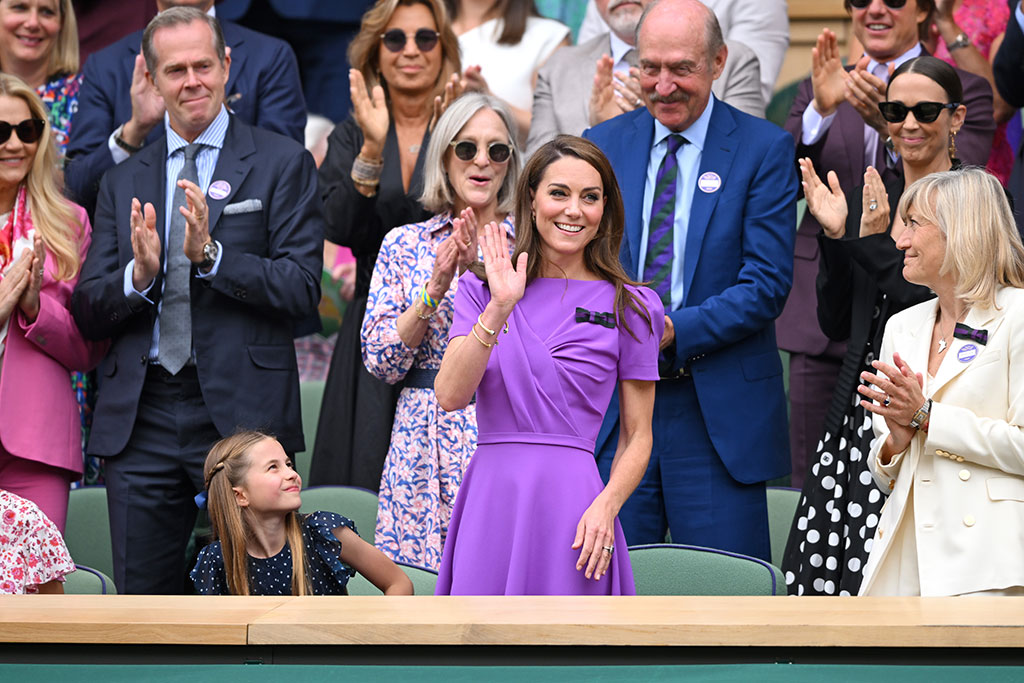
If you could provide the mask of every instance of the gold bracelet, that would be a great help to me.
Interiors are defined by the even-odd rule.
[[[471,329],[473,336],[485,347],[489,349],[498,344],[497,340],[491,343],[485,342],[477,333],[475,329],[475,324]]]
[[[478,315],[477,322],[486,333],[492,336],[497,336],[497,331],[489,329],[482,321],[482,313]],[[503,332],[507,334],[509,328],[507,319],[504,324]]]
[[[423,303],[422,299],[417,298],[413,306],[414,311],[418,318],[425,321],[431,320],[436,312],[436,309],[431,309],[430,312],[424,315],[420,311],[430,308]]]

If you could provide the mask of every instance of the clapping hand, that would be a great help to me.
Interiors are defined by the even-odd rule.
[[[0,324],[8,320],[18,304],[32,277],[30,272],[34,257],[32,249],[25,248],[16,262],[7,269],[0,281]]]
[[[383,149],[388,129],[390,125],[390,115],[387,108],[383,87],[378,84],[372,89],[372,97],[367,93],[366,84],[361,72],[355,69],[350,69],[350,95],[353,106],[353,116],[364,137],[364,145],[369,145],[379,155]]]
[[[827,187],[818,176],[812,162],[809,158],[803,158],[798,160],[801,172],[803,189],[808,209],[822,227],[826,236],[832,239],[838,239],[842,237],[845,231],[845,223],[848,212],[846,199],[839,183],[837,174],[833,171],[829,171],[827,177],[829,185]]]
[[[131,239],[134,261],[132,280],[134,289],[140,292],[150,286],[160,269],[161,243],[159,236],[156,230],[156,214],[154,206],[147,202],[143,208],[138,198],[133,198],[130,220]]]
[[[186,220],[183,248],[186,256],[191,262],[198,264],[204,261],[204,247],[210,240],[208,206],[203,193],[199,186],[188,180],[179,180],[177,185],[185,191],[186,206],[177,207]]]
[[[860,237],[878,234],[884,234],[888,229],[890,213],[890,209],[886,190],[879,174],[873,167],[869,166],[864,175],[864,183],[862,201],[862,211],[860,227]]]
[[[845,98],[845,85],[846,77],[839,53],[838,41],[835,33],[826,28],[818,37],[815,46],[812,50],[812,85],[814,97],[814,107],[822,117],[831,115]]]
[[[453,234],[458,252],[458,267],[459,273],[465,272],[469,265],[478,260],[479,249],[478,228],[475,214],[472,207],[468,207],[461,212],[460,216],[453,219]]]
[[[482,67],[478,65],[471,65],[466,68],[460,81],[461,87],[464,92],[478,92],[486,94],[491,94],[487,81],[482,75]]]
[[[157,91],[155,86],[147,76],[145,61],[142,54],[137,54],[135,59],[130,87],[131,117],[122,130],[122,139],[130,144],[138,146],[144,144],[146,138],[156,125],[162,121],[165,111],[165,103],[162,97]]]
[[[510,258],[506,233],[502,227],[492,221],[485,226],[482,249],[483,259],[492,301],[506,312],[510,312],[522,297],[525,291],[528,256],[525,252],[519,254],[514,268]]]
[[[909,425],[918,409],[925,403],[923,392],[923,375],[914,372],[898,353],[894,353],[892,365],[877,360],[872,362],[872,367],[879,373],[861,372],[861,380],[875,386],[857,385],[858,392],[868,400],[861,400],[860,405],[869,411],[883,417],[890,432],[888,439],[889,452],[895,454],[907,449],[917,430]]]
[[[866,124],[873,128],[883,136],[887,136],[886,122],[881,115],[878,104],[885,100],[886,83],[866,69],[870,59],[866,54],[857,63],[854,69],[849,73],[846,81],[845,98],[856,110]],[[889,66],[890,77],[894,69],[893,65],[890,61]]]
[[[27,322],[31,323],[35,321],[39,313],[40,307],[40,292],[44,274],[45,262],[45,248],[42,240],[38,233],[34,236],[32,260],[29,266],[29,281],[20,298],[18,304]]]
[[[453,73],[445,86],[443,97],[441,95],[435,96],[433,106],[433,114],[429,126],[431,132],[444,112],[463,92],[462,81],[458,73]]]

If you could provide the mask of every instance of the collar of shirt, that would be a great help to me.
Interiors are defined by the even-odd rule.
[[[905,62],[922,54],[922,47],[920,43],[916,43],[913,47],[890,62],[885,62],[886,66],[891,63],[895,69]],[[873,74],[875,70],[881,63],[871,58],[867,66],[867,71]],[[888,81],[888,72],[881,80]]]
[[[617,36],[614,32],[609,32],[611,52],[611,56],[615,65],[618,65],[623,59],[625,55],[630,49],[634,49],[634,46],[630,45]]]
[[[229,116],[223,104],[218,114],[213,121],[193,142],[222,150],[229,121]],[[190,144],[173,130],[170,125],[168,115],[165,111],[164,120],[167,136],[167,158],[172,157],[174,153]]]
[[[698,119],[688,128],[682,131],[671,131],[655,118],[654,147],[665,142],[669,135],[678,134],[686,138],[689,144],[701,152],[703,151],[715,98],[712,94],[708,100],[707,106]]]

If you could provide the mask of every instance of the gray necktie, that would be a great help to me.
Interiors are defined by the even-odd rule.
[[[627,63],[630,67],[634,67],[638,66],[637,52],[635,48],[631,48],[624,54],[623,58]]]
[[[161,365],[172,374],[177,374],[190,358],[192,337],[191,329],[190,288],[191,263],[183,251],[186,221],[177,208],[187,205],[185,192],[176,182],[169,234],[166,246],[167,263],[160,316],[158,359]],[[184,150],[185,161],[177,180],[188,180],[198,185],[198,175],[196,157],[203,144],[190,144]]]

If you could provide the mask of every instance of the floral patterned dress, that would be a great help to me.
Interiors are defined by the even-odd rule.
[[[405,388],[401,391],[396,410],[389,449],[381,478],[375,545],[392,559],[437,570],[454,502],[468,462],[477,445],[476,405],[448,413],[438,405],[432,388]],[[401,383],[412,368],[438,370],[446,348],[458,278],[454,278],[446,296],[442,300],[419,347],[411,348],[402,343],[397,330],[397,318],[411,305],[432,274],[437,247],[451,232],[451,214],[446,212],[421,222],[395,228],[387,234],[380,249],[372,277],[369,298],[361,332],[363,362],[370,373],[391,384]],[[511,215],[502,224],[511,237],[514,230]]]
[[[38,593],[38,586],[54,580],[64,581],[65,574],[75,571],[74,563],[55,524],[32,502],[0,488],[0,594]]]

